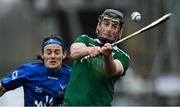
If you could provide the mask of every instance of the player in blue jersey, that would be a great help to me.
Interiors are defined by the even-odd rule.
[[[61,38],[52,35],[45,38],[42,43],[42,51],[39,58],[41,59],[41,61],[31,62],[33,63],[24,64],[17,69],[10,75],[3,79],[0,84],[0,96],[1,96],[6,92],[10,90],[12,90],[18,87],[23,86],[24,90],[24,105],[27,106],[36,106],[40,107],[47,106],[60,106],[64,97],[64,93],[70,77],[71,69],[71,68],[63,64],[65,58],[67,53],[65,49],[63,40]]]

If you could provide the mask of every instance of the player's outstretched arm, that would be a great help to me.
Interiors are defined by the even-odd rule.
[[[123,74],[124,69],[120,61],[116,59],[113,58],[112,53],[113,48],[112,48],[111,44],[107,43],[101,48],[101,51],[104,56],[105,55],[104,69],[106,74],[107,74],[108,77],[110,77],[114,75],[119,75]]]
[[[0,82],[0,98],[6,91],[6,90],[2,85]]]
[[[107,75],[107,77],[112,77],[114,75],[119,76],[123,74],[124,70],[122,65],[120,61],[116,59],[113,58],[112,55],[107,55],[106,57],[105,55],[105,60],[104,65],[105,63],[104,68]]]
[[[72,58],[78,60],[76,59],[80,59],[85,56],[90,55],[91,57],[95,57],[101,53],[101,49],[100,51],[101,48],[98,46],[88,47],[83,43],[73,43],[71,46],[71,51],[70,49],[71,53],[71,56]]]

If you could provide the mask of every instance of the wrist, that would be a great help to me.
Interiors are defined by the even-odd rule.
[[[113,59],[113,57],[111,53],[107,54],[104,55],[106,59]]]
[[[92,52],[94,47],[87,47],[87,55],[91,55]]]

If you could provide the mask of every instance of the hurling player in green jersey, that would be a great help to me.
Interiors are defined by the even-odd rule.
[[[97,38],[92,38],[86,35],[82,35],[77,38],[75,42],[71,45],[71,56],[74,60],[73,65],[71,77],[66,91],[65,96],[63,103],[64,106],[110,106],[113,99],[114,87],[114,85],[118,78],[119,78],[124,75],[129,66],[130,60],[129,56],[116,46],[112,47],[111,44],[112,43],[120,39],[123,29],[124,24],[123,17],[123,13],[113,9],[106,9],[99,17],[99,21],[96,28]],[[80,60],[84,57],[88,55],[92,56],[90,57],[92,58],[85,60]]]

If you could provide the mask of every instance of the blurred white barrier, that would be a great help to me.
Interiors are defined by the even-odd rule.
[[[24,107],[24,98],[23,87],[19,87],[21,88],[18,88],[14,90],[6,92],[1,98],[0,96],[0,106],[6,106],[10,107],[11,106],[16,107],[14,106],[20,107]]]

